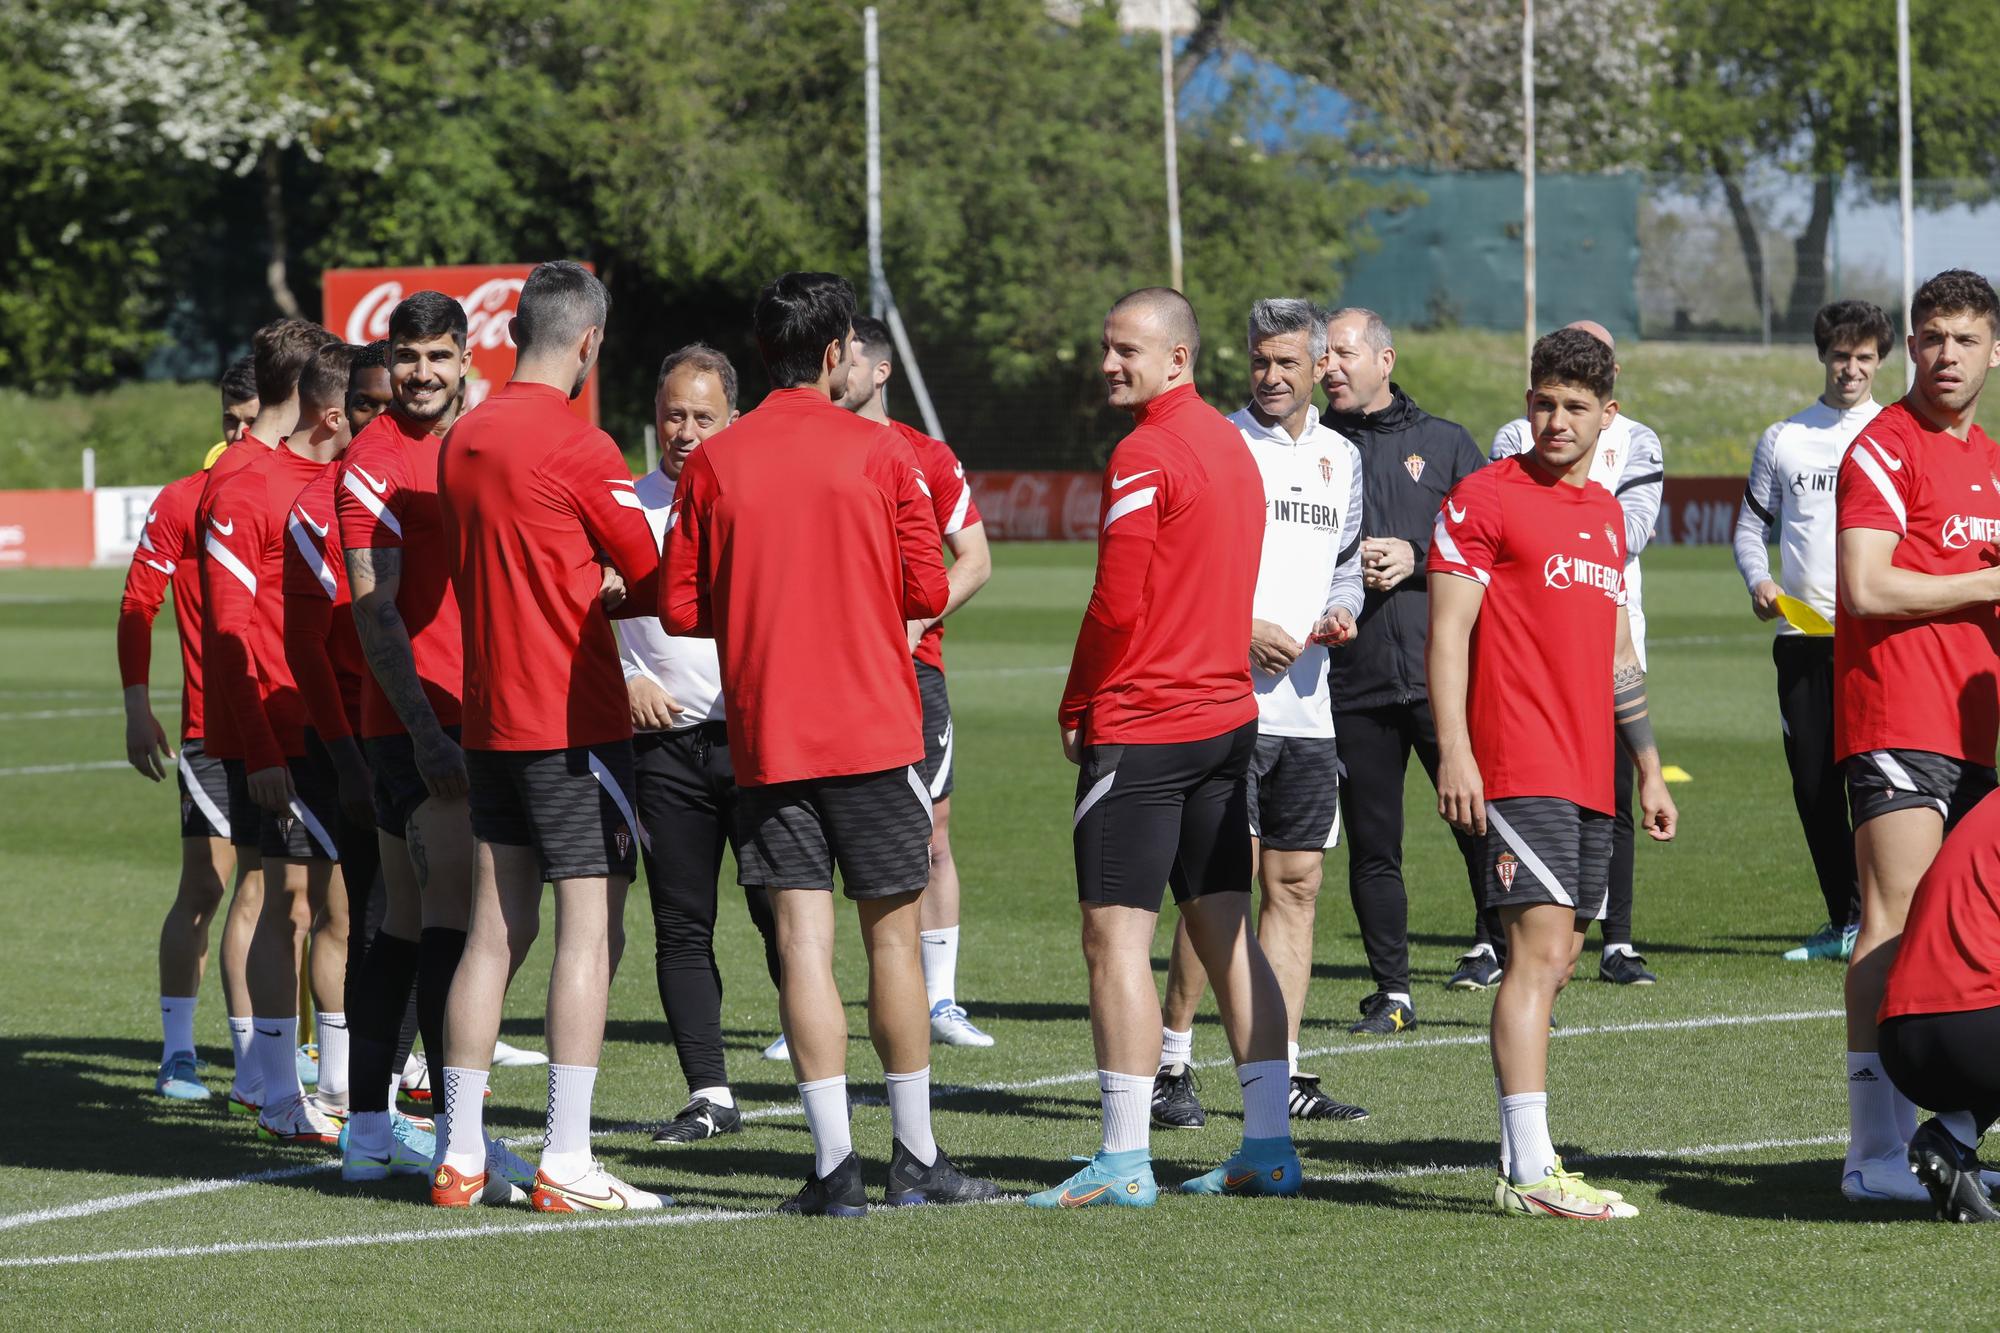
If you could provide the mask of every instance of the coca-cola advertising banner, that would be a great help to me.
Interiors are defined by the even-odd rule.
[[[980,471],[967,473],[990,540],[1095,540],[1102,482],[1098,473],[1047,471]],[[1743,492],[1744,480],[1733,477],[1669,477],[1655,531],[1655,543],[1681,545],[1725,545],[1731,542],[1735,517]]]
[[[423,268],[336,269],[323,272],[323,324],[347,342],[364,344],[387,337],[390,312],[408,293],[435,289],[454,296],[467,311],[470,364],[467,372],[466,408],[476,407],[492,389],[506,382],[513,372],[516,352],[508,329],[531,264],[447,266]],[[594,425],[598,419],[597,376],[594,370],[571,408]]]

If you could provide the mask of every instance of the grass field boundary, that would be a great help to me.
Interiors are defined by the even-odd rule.
[[[104,760],[62,764],[53,764],[0,768],[0,777],[15,777],[64,774],[122,769],[131,767],[128,760]],[[170,758],[162,761],[167,765],[172,766],[176,761]]]
[[[431,1241],[483,1239],[562,1231],[698,1225],[720,1222],[743,1222],[774,1216],[772,1210],[710,1210],[696,1212],[538,1219],[455,1228],[432,1227],[297,1239],[216,1242],[204,1245],[165,1246],[0,1258],[0,1269],[25,1269],[165,1259],[192,1259],[247,1254],[377,1246]],[[1844,1142],[1846,1134],[1824,1134],[1788,1139],[1774,1138],[1727,1144],[1703,1144],[1663,1149],[1639,1149],[1575,1156],[1572,1161],[1665,1160],[1695,1160]],[[1360,1183],[1418,1177],[1478,1174],[1493,1170],[1491,1163],[1471,1164],[1437,1164],[1380,1171],[1307,1176],[1314,1183]],[[1003,1198],[991,1206],[1004,1206],[1016,1200]]]
[[[168,1187],[124,1193],[50,1208],[20,1212],[0,1216],[0,1231],[56,1221],[70,1220],[155,1202],[201,1195],[248,1184],[266,1183],[291,1179],[339,1167],[338,1159],[270,1169],[235,1177],[195,1180]]]

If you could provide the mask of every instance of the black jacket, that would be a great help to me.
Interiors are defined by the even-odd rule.
[[[1402,537],[1415,549],[1415,571],[1389,592],[1367,591],[1355,641],[1330,653],[1330,689],[1335,711],[1402,704],[1427,698],[1424,656],[1428,625],[1426,565],[1436,517],[1446,493],[1461,479],[1488,461],[1463,426],[1426,414],[1393,381],[1391,402],[1377,413],[1326,412],[1322,421],[1354,443],[1363,459],[1364,493],[1363,537]]]

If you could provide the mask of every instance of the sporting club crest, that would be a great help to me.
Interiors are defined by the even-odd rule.
[[[627,825],[621,822],[617,827],[614,835],[618,855],[621,860],[630,855],[631,849],[631,834]]]
[[[1615,552],[1618,548],[1619,538],[1614,526],[1607,522],[1604,530],[1608,541]]]
[[[1503,886],[1503,891],[1511,892],[1519,862],[1512,852],[1503,851],[1496,861],[1496,869]]]
[[[1608,470],[1615,469],[1617,460],[1617,450],[1615,446],[1608,446],[1603,450],[1602,459],[1603,466]]]
[[[1421,455],[1413,453],[1404,459],[1404,467],[1414,482],[1420,482],[1425,466],[1425,461]]]
[[[1318,468],[1324,485],[1330,485],[1332,478],[1332,464],[1329,458],[1322,456],[1318,461]]]

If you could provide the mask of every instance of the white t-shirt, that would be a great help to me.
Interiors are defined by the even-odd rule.
[[[1766,429],[1756,445],[1744,497],[1733,532],[1736,563],[1749,590],[1771,577],[1765,531],[1774,528],[1780,552],[1780,585],[1786,593],[1810,605],[1831,622],[1837,609],[1835,581],[1837,536],[1836,483],[1839,466],[1854,438],[1882,409],[1869,399],[1841,412],[1817,400],[1808,408]],[[1781,618],[1773,622],[1779,634],[1797,635],[1801,632]]]
[[[1625,515],[1627,556],[1624,572],[1628,614],[1635,651],[1642,669],[1647,663],[1640,555],[1654,533],[1663,497],[1664,466],[1663,447],[1657,433],[1621,412],[1600,433],[1588,478],[1615,494]],[[1519,417],[1503,426],[1496,434],[1488,457],[1495,460],[1533,450],[1533,436],[1527,419]]]
[[[612,620],[617,633],[625,679],[645,675],[686,710],[675,717],[673,730],[683,730],[704,722],[721,720],[724,715],[718,656],[712,639],[675,637],[666,634],[657,616]],[[656,539],[662,544],[677,483],[657,468],[635,482],[634,487]]]
[[[1279,625],[1296,640],[1304,643],[1316,623],[1337,605],[1358,617],[1363,602],[1359,555],[1364,481],[1358,451],[1344,436],[1320,423],[1316,408],[1309,408],[1305,428],[1296,442],[1280,427],[1266,427],[1247,406],[1228,419],[1238,427],[1263,477],[1266,499],[1266,518],[1259,575],[1253,601],[1253,617]],[[1291,737],[1333,737],[1335,733],[1328,687],[1328,647],[1309,643],[1287,672],[1277,676],[1252,667],[1261,734]]]

